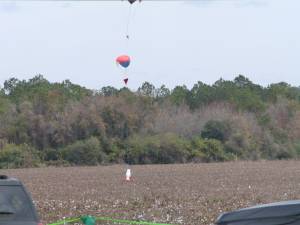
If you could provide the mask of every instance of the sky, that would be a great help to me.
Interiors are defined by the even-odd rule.
[[[112,1],[0,1],[0,86],[8,78],[28,79],[37,74],[42,74],[52,82],[60,82],[66,79],[91,89],[98,89],[104,86],[124,87],[123,76],[129,76],[128,88],[135,90],[146,80],[158,87],[164,84],[170,88],[184,84],[190,88],[198,81],[211,84],[220,78],[232,79],[241,73],[254,82],[265,86],[269,84],[283,81],[300,87],[300,29],[298,24],[300,20],[300,0],[205,0],[183,1],[145,1],[133,4],[131,10],[128,2],[119,0]],[[115,58],[123,54],[130,55],[132,62],[127,72],[116,66]],[[130,41],[126,41],[126,29],[129,22]]]

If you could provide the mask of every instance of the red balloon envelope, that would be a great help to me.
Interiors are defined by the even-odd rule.
[[[122,67],[127,68],[130,64],[130,57],[126,55],[122,55],[118,57],[117,56],[116,62],[122,66]]]

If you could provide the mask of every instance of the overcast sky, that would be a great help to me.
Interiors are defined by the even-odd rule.
[[[115,58],[121,54],[131,55],[132,63],[128,72],[129,88],[136,89],[144,81],[149,81],[156,86],[164,84],[171,88],[177,85],[185,84],[190,87],[199,80],[210,84],[220,78],[232,79],[239,74],[244,74],[253,81],[265,85],[276,82],[284,81],[300,87],[300,0],[218,0],[172,1],[144,1],[140,4],[134,4],[131,11],[130,34],[130,42],[128,47],[125,38],[130,5],[124,1],[72,1],[62,2],[52,1],[44,2],[0,1],[0,83],[12,76],[22,79],[27,79],[42,73],[49,81],[61,81],[67,79],[89,88],[98,89],[103,86],[111,85],[119,88],[123,86],[123,72],[115,65]]]

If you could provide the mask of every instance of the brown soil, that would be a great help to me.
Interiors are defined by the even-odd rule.
[[[133,182],[124,182],[126,166],[119,165],[113,166],[29,169],[9,170],[1,170],[0,173],[10,175],[21,179],[31,193],[43,222],[45,223],[68,217],[72,217],[85,214],[104,216],[110,216],[115,218],[154,221],[164,223],[194,225],[199,224],[208,225],[213,223],[220,213],[257,204],[283,200],[300,199],[300,163],[296,161],[274,161],[272,162],[240,162],[205,164],[165,165],[132,166]]]

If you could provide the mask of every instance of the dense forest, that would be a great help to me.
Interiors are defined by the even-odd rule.
[[[0,168],[13,168],[51,165],[55,166],[72,165],[90,165],[118,163],[140,164],[161,163],[212,162],[219,161],[297,158],[300,153],[300,88],[281,82],[264,87],[252,82],[241,74],[232,81],[221,79],[210,85],[198,81],[190,90],[185,86],[177,86],[171,90],[164,86],[158,88],[146,81],[134,92],[125,87],[120,89],[109,86],[96,90],[91,90],[66,80],[60,83],[51,83],[40,74],[28,80],[20,80],[13,78],[5,81],[0,90]]]

